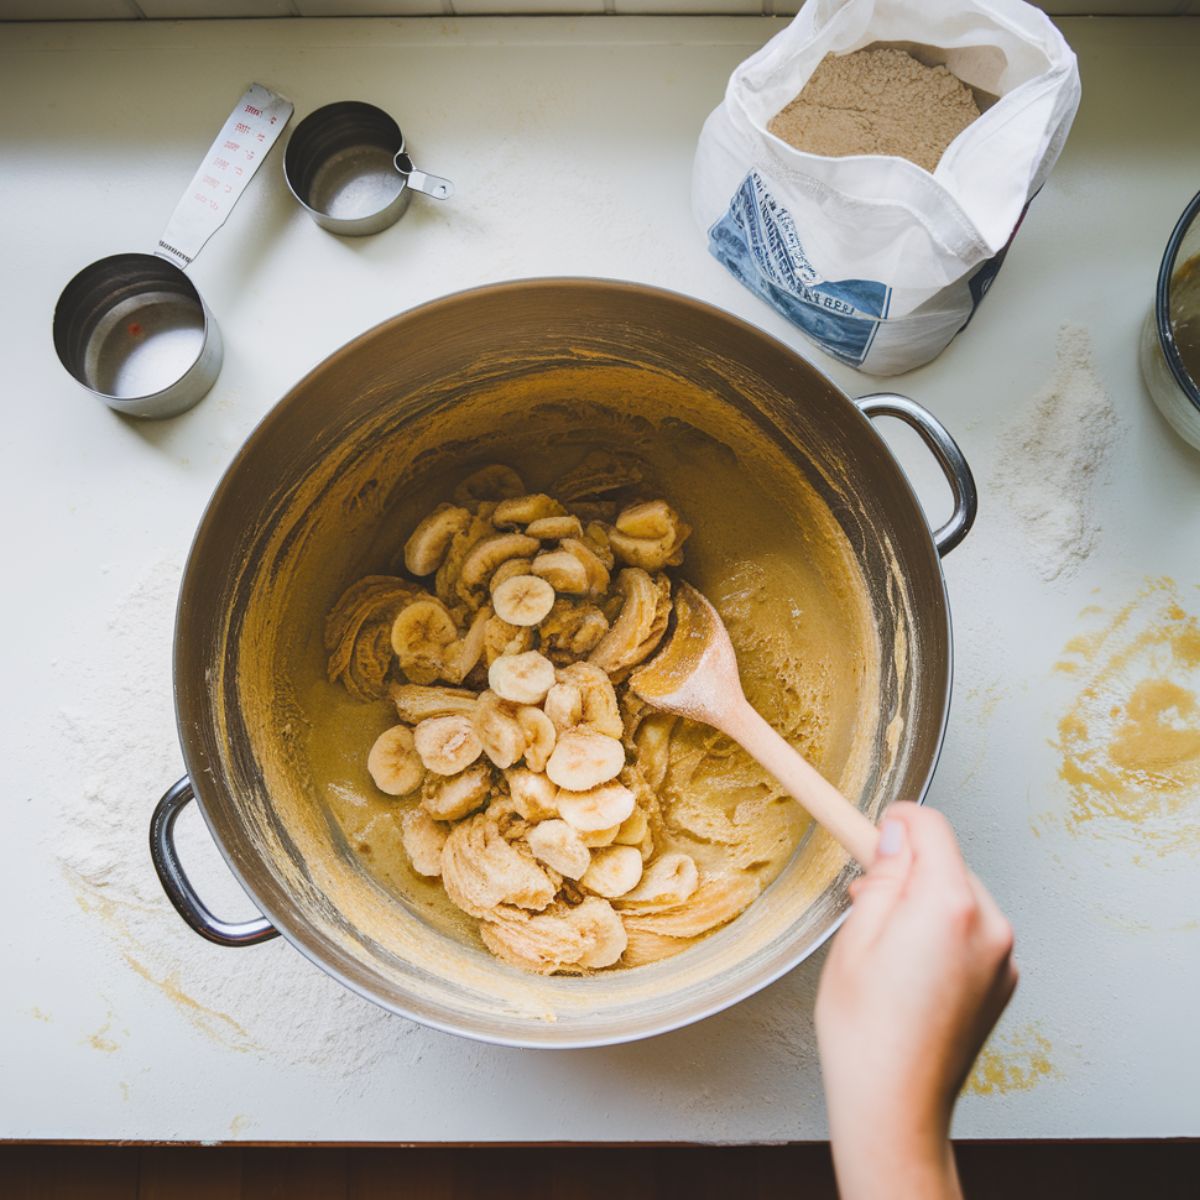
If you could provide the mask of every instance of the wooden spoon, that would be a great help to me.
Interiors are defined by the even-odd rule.
[[[656,708],[711,725],[733,739],[774,776],[788,792],[866,869],[875,857],[878,834],[875,826],[764,720],[745,698],[732,643],[719,614],[704,596],[685,581],[675,589],[675,628],[667,644],[651,659],[630,676],[629,683],[634,692]]]

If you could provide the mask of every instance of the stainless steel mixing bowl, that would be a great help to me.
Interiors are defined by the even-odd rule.
[[[642,286],[588,279],[505,283],[441,299],[380,325],[326,359],[274,407],[243,447],[218,487],[198,529],[180,592],[174,660],[178,723],[188,775],[162,797],[151,824],[151,849],[165,889],[182,916],[199,934],[225,945],[250,945],[280,933],[323,970],[382,1007],[441,1029],[501,1044],[566,1048],[634,1040],[696,1021],[753,993],[802,961],[828,938],[845,914],[854,866],[820,830],[805,840],[779,878],[734,922],[677,957],[645,967],[584,978],[530,977],[425,924],[420,914],[373,884],[320,813],[314,786],[288,756],[306,712],[262,671],[276,653],[321,658],[319,640],[267,608],[266,597],[322,559],[343,560],[342,586],[362,572],[364,541],[403,496],[420,491],[438,472],[503,454],[499,424],[511,439],[536,439],[549,409],[571,422],[609,396],[639,392],[648,413],[670,397],[671,413],[643,423],[666,439],[715,412],[761,439],[816,489],[846,534],[868,589],[880,650],[880,713],[863,714],[870,764],[858,803],[874,820],[894,799],[923,799],[943,741],[951,687],[951,629],[939,558],[966,535],[975,514],[975,489],[965,461],[946,431],[918,404],[891,394],[852,401],[816,368],[759,330],[701,302]],[[262,920],[232,925],[213,918],[187,880],[171,838],[175,817],[193,795],[233,872],[263,914]],[[894,415],[916,429],[943,466],[955,498],[954,515],[932,533],[907,480],[869,418]],[[510,396],[508,418],[489,423],[479,396]],[[473,411],[475,436],[458,437]]]

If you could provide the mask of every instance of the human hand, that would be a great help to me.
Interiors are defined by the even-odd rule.
[[[816,1006],[816,1027],[825,1081],[835,1162],[844,1197],[955,1196],[958,1192],[948,1138],[953,1103],[982,1044],[1012,995],[1018,977],[1012,961],[1013,930],[991,897],[965,866],[949,823],[941,814],[906,802],[891,806],[883,823],[877,855],[869,870],[851,886],[853,908],[835,941],[822,975]]]

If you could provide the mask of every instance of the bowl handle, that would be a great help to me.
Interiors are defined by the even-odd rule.
[[[917,402],[896,393],[877,393],[858,398],[854,403],[868,420],[880,416],[889,416],[902,420],[918,434],[941,466],[951,490],[955,507],[950,518],[932,534],[939,556],[944,556],[960,544],[970,530],[976,517],[978,505],[977,491],[973,475],[959,446],[938,419]]]
[[[241,923],[229,923],[216,918],[201,901],[187,877],[178,856],[173,837],[173,827],[180,812],[195,796],[189,777],[185,775],[166,792],[156,806],[151,822],[149,836],[152,861],[164,890],[178,912],[191,928],[209,941],[222,946],[249,946],[278,937],[278,931],[264,918]]]

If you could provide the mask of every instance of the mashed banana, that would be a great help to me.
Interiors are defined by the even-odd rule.
[[[769,775],[717,731],[651,709],[628,689],[626,679],[663,641],[672,605],[671,569],[682,565],[690,527],[666,500],[651,497],[637,463],[594,451],[544,493],[530,492],[515,470],[499,463],[475,471],[418,523],[403,547],[405,576],[368,576],[349,587],[328,615],[325,630],[329,677],[362,702],[390,698],[399,720],[362,747],[377,792],[394,799],[391,814],[372,805],[370,841],[360,826],[351,840],[385,876],[401,873],[387,857],[403,856],[407,872],[440,883],[449,902],[477,923],[481,942],[499,958],[537,974],[579,974],[665,959],[736,917],[780,871],[800,840],[807,820]],[[797,687],[800,662],[780,644],[779,623],[762,621],[768,564],[738,563],[715,599],[740,650],[749,691]],[[769,714],[801,745],[809,739],[806,705],[800,702]],[[378,824],[391,816],[391,831],[381,850]]]

